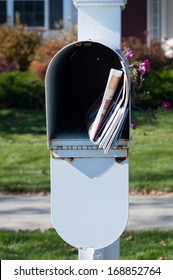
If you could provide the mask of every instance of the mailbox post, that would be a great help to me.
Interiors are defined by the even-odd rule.
[[[50,151],[51,179],[51,211],[53,224],[57,232],[65,241],[79,250],[79,259],[119,259],[119,238],[126,225],[128,217],[128,184],[129,180],[128,173],[128,148],[130,115],[126,121],[121,138],[118,142],[118,145],[112,146],[107,155],[89,140],[84,118],[85,113],[89,107],[104,89],[110,68],[123,67],[128,70],[124,57],[114,48],[120,46],[120,25],[121,9],[126,1],[73,1],[78,10],[78,28],[79,36],[78,41],[66,46],[55,55],[49,64],[46,76],[46,105],[47,125],[48,147]],[[119,23],[116,27],[117,16],[119,16]]]
[[[126,6],[127,0],[86,0],[72,0],[74,4],[78,10],[78,40],[91,40],[101,42],[106,45],[114,49],[116,48],[120,48],[121,42],[121,19],[122,9]]]

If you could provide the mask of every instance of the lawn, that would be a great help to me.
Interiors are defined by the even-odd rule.
[[[172,162],[173,156],[173,110],[158,110],[157,112],[150,114],[143,112],[134,112],[131,119],[134,119],[137,125],[137,128],[131,132],[134,138],[130,145],[130,186],[131,190],[137,189],[136,190],[149,192],[152,190],[156,190],[168,192],[173,192],[173,166]]]
[[[12,232],[0,231],[0,259],[23,260],[68,260],[77,259],[77,250],[64,242],[57,234],[54,230],[48,230],[44,232],[38,231],[31,231],[33,232],[26,231]],[[120,243],[120,259],[133,260],[155,260],[162,259],[173,260],[173,231],[129,231],[131,232],[126,232],[121,236]]]
[[[0,163],[0,192],[11,192],[15,193],[36,192],[46,192],[50,190],[49,152],[47,149],[47,144],[45,122],[45,111],[23,110],[0,110],[0,148],[1,152]],[[173,110],[167,110],[163,111],[159,110],[153,113],[139,112],[133,112],[132,116],[132,120],[136,122],[137,126],[136,130],[130,130],[133,137],[133,141],[131,141],[129,152],[130,164],[130,189],[145,192],[150,192],[151,190],[166,191],[170,192],[173,191],[173,167],[172,163],[173,153]],[[77,250],[64,242],[53,229],[45,231],[22,231],[16,232],[0,231],[0,259],[45,259],[49,260],[54,259],[77,259]],[[125,232],[121,237],[121,259],[173,259],[173,231],[144,231],[132,232]]]
[[[0,192],[11,192],[15,193],[34,192],[47,192],[50,188],[50,183],[49,152],[47,149],[47,145],[45,121],[45,111],[27,110],[0,110],[0,148],[1,152],[0,163]],[[173,191],[173,167],[172,163],[173,153],[173,110],[159,110],[153,113],[139,112],[133,112],[132,116],[132,120],[136,122],[137,126],[136,130],[131,130],[134,139],[131,141],[129,153],[130,163],[130,189],[145,192],[149,192],[153,190],[165,191],[169,192]]]
[[[49,191],[50,186],[49,179],[50,170],[49,167],[49,152],[47,149],[45,121],[45,111],[19,110],[2,110],[0,114],[0,148],[1,152],[0,165],[0,192],[14,192],[18,193],[27,192],[32,192]]]

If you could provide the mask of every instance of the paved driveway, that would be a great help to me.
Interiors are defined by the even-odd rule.
[[[0,195],[0,229],[15,230],[23,230],[48,229],[53,227],[51,220],[50,209],[50,196],[48,195],[44,196],[40,195]],[[160,229],[173,229],[173,195],[162,195],[158,196],[130,196],[129,218],[126,230],[137,230]]]

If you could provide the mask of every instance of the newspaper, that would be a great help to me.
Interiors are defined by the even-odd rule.
[[[102,93],[102,100],[101,97],[91,106],[86,115],[88,122],[88,132],[90,140],[95,144],[99,145],[99,148],[103,148],[103,149],[106,154],[114,142],[120,138],[128,112],[129,92],[129,83],[126,71],[123,66],[123,70],[111,69],[110,71],[106,87],[104,93]]]

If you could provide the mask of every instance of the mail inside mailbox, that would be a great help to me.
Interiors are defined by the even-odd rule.
[[[46,79],[47,96],[48,110],[47,108],[49,131],[49,138],[51,139],[60,137],[63,135],[71,135],[72,139],[81,134],[81,137],[89,137],[85,120],[85,115],[87,111],[92,105],[104,92],[110,71],[111,67],[118,70],[122,69],[121,58],[117,53],[117,52],[102,44],[90,41],[84,41],[82,42],[76,42],[67,46],[58,52],[52,60],[49,67]],[[128,139],[129,135],[129,116],[127,116],[121,137]]]

